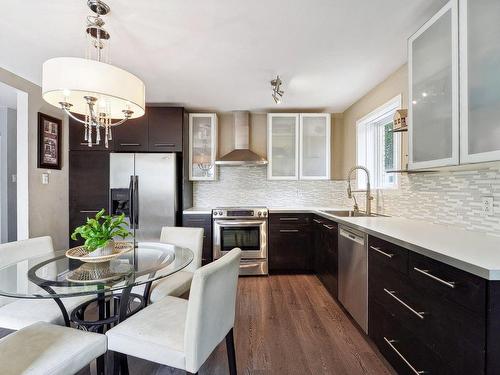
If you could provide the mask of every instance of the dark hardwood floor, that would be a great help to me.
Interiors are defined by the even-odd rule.
[[[311,374],[351,375],[364,374],[395,374],[368,341],[366,337],[333,299],[315,276],[309,275],[284,275],[265,277],[242,277],[239,281],[236,324],[234,329],[238,370],[239,374],[259,375],[294,374],[300,375]],[[222,375],[229,374],[225,346],[223,341],[200,370],[199,375]],[[129,358],[130,374],[184,375],[183,371],[176,370],[134,358]],[[89,374],[88,369],[78,374]]]

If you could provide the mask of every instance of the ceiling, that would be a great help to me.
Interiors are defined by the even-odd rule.
[[[406,62],[406,39],[444,4],[445,0],[300,0],[145,0],[137,1],[107,0],[112,12],[105,18],[107,29],[111,34],[110,62],[134,73],[146,83],[146,102],[182,105],[192,109],[265,111],[290,108],[299,109],[304,108],[341,112]],[[1,30],[0,41],[0,66],[37,84],[41,84],[41,66],[46,59],[59,56],[84,56],[86,39],[84,35],[85,17],[89,14],[85,0],[31,0],[15,1],[0,0],[2,4]],[[284,80],[285,98],[280,107],[273,104],[269,81],[277,74]]]

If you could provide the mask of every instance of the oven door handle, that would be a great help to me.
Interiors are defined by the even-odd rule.
[[[256,262],[254,263],[240,263],[240,268],[246,269],[249,268],[255,268],[260,266],[262,264],[257,262]]]
[[[266,220],[250,220],[246,221],[228,220],[219,220],[217,219],[213,221],[218,225],[220,226],[229,227],[233,226],[237,227],[246,226],[258,226],[266,223]]]

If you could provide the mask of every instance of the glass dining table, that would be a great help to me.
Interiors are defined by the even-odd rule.
[[[43,257],[25,259],[11,264],[0,266],[0,296],[21,299],[51,299],[59,306],[66,326],[74,326],[81,329],[103,333],[104,329],[117,324],[147,305],[152,283],[167,277],[181,270],[193,261],[193,252],[189,249],[163,243],[138,243],[135,249],[112,260],[105,264],[106,270],[103,278],[102,265],[97,273],[92,264],[69,258],[65,255],[65,251],[55,252]],[[82,303],[71,311],[67,311],[64,302],[64,298],[81,297]],[[90,306],[94,306],[89,313],[85,314]],[[92,315],[91,319],[85,315]]]

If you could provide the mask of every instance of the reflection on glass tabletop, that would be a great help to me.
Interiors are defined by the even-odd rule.
[[[67,258],[64,251],[59,251],[47,256],[26,259],[18,262],[0,267],[0,296],[20,298],[60,298],[93,294],[105,292],[118,291],[127,287],[141,285],[163,278],[181,270],[191,263],[193,259],[193,252],[189,249],[162,243],[140,243],[134,250],[108,262],[100,264],[92,263],[84,263],[77,260]]]

